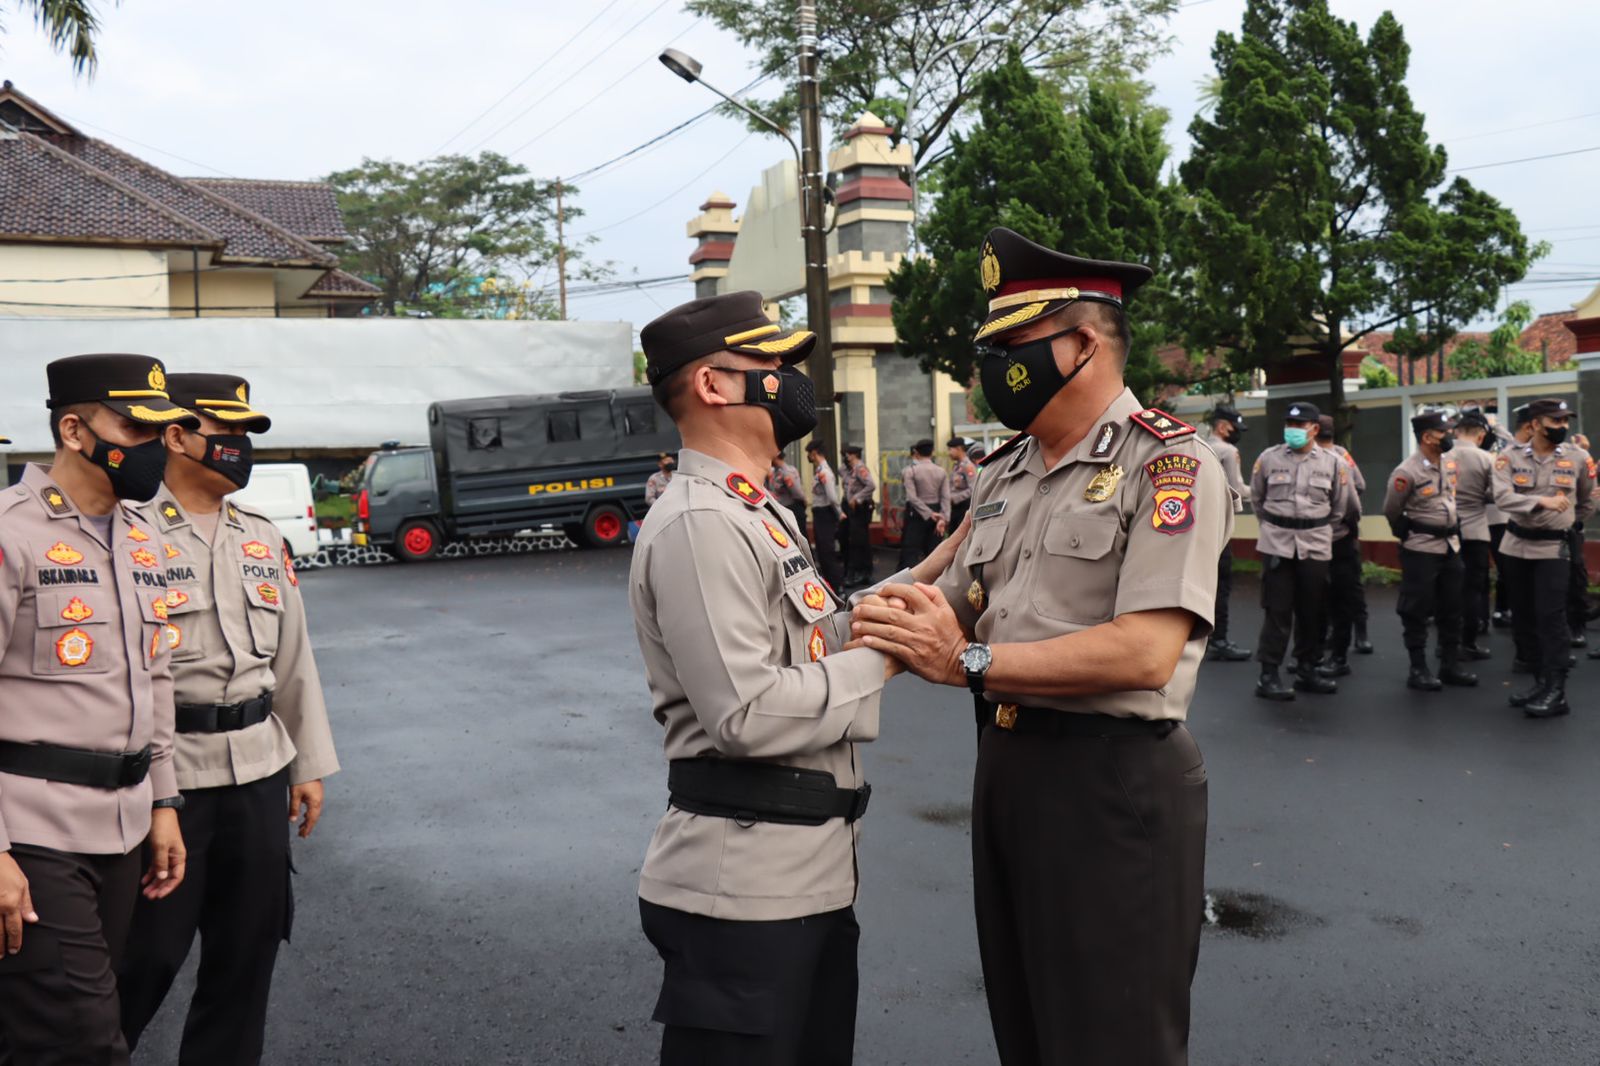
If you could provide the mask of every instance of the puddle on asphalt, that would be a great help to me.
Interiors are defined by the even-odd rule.
[[[1205,899],[1205,925],[1207,929],[1257,940],[1278,939],[1294,929],[1322,925],[1322,920],[1299,910],[1282,901],[1264,894],[1222,889],[1207,892]]]
[[[933,825],[948,826],[964,826],[970,823],[970,806],[966,804],[952,804],[920,809],[914,813],[918,819]]]

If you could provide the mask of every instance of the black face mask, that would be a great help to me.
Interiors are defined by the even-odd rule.
[[[1062,375],[1056,364],[1052,341],[1078,331],[1073,328],[1008,347],[999,345],[980,349],[980,381],[986,401],[999,420],[1010,429],[1021,431],[1027,428],[1056,394],[1070,382],[1088,363],[1092,355],[1081,362],[1067,375]]]
[[[1559,445],[1565,442],[1568,436],[1569,431],[1569,427],[1555,427],[1545,426],[1544,431],[1547,441],[1553,445]]]
[[[1451,451],[1455,445],[1455,438],[1451,435],[1447,434],[1442,437],[1438,443],[1438,448],[1441,454]]]
[[[116,498],[142,503],[151,500],[160,488],[164,475],[167,455],[164,443],[160,437],[136,446],[113,445],[97,437],[95,447],[87,457],[89,461],[106,472]]]
[[[205,444],[205,450],[199,461],[202,465],[223,475],[239,488],[244,488],[250,480],[253,464],[253,444],[247,434],[229,435],[218,434],[212,435],[197,434]]]
[[[810,379],[795,368],[786,366],[776,370],[739,368],[715,366],[716,370],[743,375],[746,382],[746,396],[744,404],[764,407],[773,419],[776,443],[779,449],[802,438],[815,429],[819,420],[816,408],[814,387]]]

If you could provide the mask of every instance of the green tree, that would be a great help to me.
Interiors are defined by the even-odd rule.
[[[981,35],[1005,35],[1038,72],[1057,86],[1082,86],[1087,77],[1112,71],[1141,70],[1167,43],[1163,22],[1178,6],[1178,0],[973,0],[961,3],[896,0],[816,0],[823,112],[841,130],[867,108],[903,129],[907,95],[921,70],[914,142],[919,167],[930,161],[930,153],[975,93],[981,71],[995,64],[996,46],[961,45],[932,63],[939,51]],[[687,0],[686,9],[715,22],[761,56],[760,71],[786,87],[778,97],[750,103],[792,128],[798,112],[796,53],[798,34],[795,0]]]
[[[553,276],[556,261],[554,184],[529,177],[527,169],[491,151],[474,158],[448,154],[416,164],[366,159],[357,167],[329,174],[352,238],[340,253],[343,267],[382,286],[385,313],[392,314],[402,305],[446,316],[485,314],[520,317],[554,317]],[[571,244],[566,251],[569,279],[602,277],[605,269],[586,263]],[[583,213],[572,206],[578,190],[563,186],[564,211],[568,222]]]
[[[1184,229],[1186,341],[1191,350],[1222,351],[1237,366],[1262,366],[1297,354],[1321,360],[1338,417],[1343,418],[1344,374],[1340,352],[1371,332],[1428,317],[1440,334],[1492,307],[1502,287],[1522,277],[1539,250],[1530,247],[1513,213],[1462,177],[1446,183],[1446,152],[1429,141],[1405,84],[1410,54],[1400,23],[1389,12],[1380,16],[1364,39],[1355,23],[1333,18],[1325,0],[1248,0],[1240,35],[1219,34],[1212,53],[1221,82],[1213,114],[1196,117],[1189,129],[1196,146],[1180,172],[1193,201]]]
[[[1065,111],[1058,95],[1013,54],[1006,63],[981,79],[977,96],[978,119],[970,134],[955,133],[950,155],[940,166],[940,196],[919,233],[930,255],[905,261],[888,280],[900,353],[966,383],[976,371],[971,339],[986,313],[987,299],[979,283],[979,243],[988,229],[1002,225],[1040,243],[1085,256],[1147,263],[1158,275],[1128,305],[1134,341],[1128,364],[1128,385],[1147,400],[1170,377],[1153,356],[1165,336],[1171,298],[1164,277],[1167,227],[1175,190],[1160,177],[1168,150],[1162,137],[1166,115],[1113,86],[1091,85],[1077,111]]]
[[[69,55],[75,72],[92,74],[97,66],[96,40],[100,29],[99,17],[92,0],[22,0],[18,5],[23,11],[32,13],[34,23],[48,38],[52,49]],[[0,22],[0,32],[5,26]]]
[[[1520,342],[1521,335],[1533,318],[1533,309],[1527,301],[1516,301],[1506,308],[1498,325],[1490,333],[1487,341],[1471,338],[1462,341],[1448,356],[1446,361],[1460,379],[1466,380],[1515,375],[1540,373],[1546,369],[1544,354],[1523,348]]]

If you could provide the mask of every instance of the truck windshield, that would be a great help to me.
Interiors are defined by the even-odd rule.
[[[428,453],[424,451],[392,452],[370,458],[377,460],[369,469],[366,479],[366,487],[375,495],[383,494],[405,483],[427,480]]]

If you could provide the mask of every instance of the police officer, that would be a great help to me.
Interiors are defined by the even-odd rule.
[[[1570,527],[1594,511],[1593,486],[1583,454],[1566,442],[1573,410],[1564,399],[1540,399],[1529,404],[1531,434],[1528,443],[1503,451],[1495,461],[1496,502],[1509,521],[1502,549],[1512,566],[1513,621],[1518,664],[1533,668],[1537,678],[1532,689],[1512,695],[1509,703],[1531,717],[1552,717],[1569,713],[1565,687],[1566,677],[1573,660],[1568,650],[1569,634],[1566,617],[1566,590],[1570,569]]]
[[[183,798],[191,877],[162,904],[140,903],[119,974],[123,1031],[132,1049],[162,1002],[199,932],[202,955],[178,1058],[180,1066],[260,1062],[271,980],[279,942],[288,938],[291,912],[289,817],[308,838],[323,808],[323,779],[339,770],[323,695],[307,632],[304,608],[289,549],[270,517],[226,498],[249,483],[253,459],[252,433],[266,433],[272,422],[252,405],[246,379],[226,374],[170,374],[168,388],[174,400],[200,416],[199,430],[166,429],[166,481],[147,512],[166,540],[166,619],[162,635],[171,649],[177,708],[176,771]]]
[[[1348,527],[1360,512],[1347,465],[1335,453],[1319,448],[1316,441],[1320,413],[1313,403],[1295,400],[1286,408],[1284,443],[1265,450],[1254,465],[1251,483],[1252,504],[1260,526],[1257,549],[1263,560],[1262,603],[1265,614],[1256,656],[1263,667],[1255,694],[1268,700],[1293,700],[1295,691],[1330,695],[1337,691],[1337,684],[1319,670],[1329,569],[1335,526]],[[1293,630],[1296,674],[1292,690],[1284,686],[1279,670]]]
[[[1207,442],[1218,458],[1227,482],[1235,497],[1234,512],[1241,513],[1249,491],[1242,478],[1242,467],[1237,442],[1247,428],[1244,417],[1232,407],[1219,404],[1207,418],[1211,432]],[[1233,560],[1230,540],[1223,545],[1218,562],[1217,594],[1214,612],[1215,622],[1208,648],[1208,658],[1218,661],[1247,661],[1251,656],[1251,650],[1235,644],[1228,639]]]
[[[1478,643],[1479,636],[1488,631],[1489,575],[1492,544],[1492,529],[1501,516],[1494,504],[1493,458],[1487,446],[1493,439],[1488,419],[1478,410],[1468,410],[1459,417],[1454,430],[1457,444],[1451,456],[1456,464],[1456,503],[1461,532],[1461,547],[1463,567],[1462,656],[1473,661],[1491,658],[1491,652]]]
[[[671,479],[676,463],[675,457],[667,453],[661,453],[658,457],[658,471],[650,475],[645,485],[645,504],[647,508],[651,506],[665,490]]]
[[[977,465],[968,455],[967,442],[959,437],[952,437],[947,443],[948,454],[952,464],[949,476],[949,516],[946,522],[947,530],[953,530],[959,527],[969,509],[974,484],[978,471]]]
[[[1567,601],[1567,619],[1571,635],[1570,646],[1577,648],[1587,646],[1586,627],[1590,612],[1588,600],[1589,574],[1585,553],[1585,522],[1577,521],[1569,531],[1571,568],[1569,574]],[[1581,433],[1573,433],[1570,438],[1573,445],[1579,452],[1591,482],[1597,478],[1597,465],[1591,453],[1589,439]]]
[[[1445,685],[1476,686],[1478,678],[1460,667],[1461,623],[1464,574],[1456,494],[1459,463],[1453,456],[1454,424],[1444,411],[1422,412],[1410,421],[1419,447],[1391,473],[1383,513],[1399,543],[1402,580],[1397,608],[1410,661],[1407,687],[1423,691],[1438,691]],[[1427,659],[1428,626],[1436,623],[1441,667],[1437,677],[1429,669]]]
[[[765,483],[768,493],[782,506],[788,508],[795,517],[802,536],[806,535],[809,520],[806,495],[800,487],[800,476],[798,470],[787,461],[782,451],[774,455]]]
[[[837,536],[839,523],[844,514],[838,478],[826,457],[824,445],[813,439],[806,446],[807,458],[813,469],[811,492],[811,516],[818,570],[835,590],[843,586],[844,570],[837,548]]]
[[[793,517],[754,484],[773,450],[807,434],[818,421],[810,382],[792,366],[810,353],[814,334],[783,331],[764,317],[759,293],[741,292],[684,303],[643,327],[648,382],[683,436],[679,472],[645,524],[633,554],[629,589],[655,717],[663,726],[670,798],[642,864],[640,890],[643,928],[666,965],[654,1018],[665,1025],[660,1062],[669,1066],[739,1066],[786,1063],[840,1066],[851,1062],[857,996],[856,841],[867,797],[856,746],[878,734],[880,691],[897,665],[865,647],[845,650],[849,618],[820,576]]]
[[[902,568],[912,567],[928,555],[947,530],[951,512],[950,478],[946,471],[932,461],[933,443],[932,439],[923,439],[912,445],[912,461],[902,471],[905,505],[901,544],[900,563]]]
[[[49,468],[29,463],[19,484],[0,493],[0,1061],[19,1064],[127,1064],[129,1055],[119,1021],[115,974],[137,897],[166,901],[184,882],[186,863],[177,810],[181,803],[172,761],[173,688],[168,647],[161,628],[167,615],[164,535],[133,506],[151,498],[161,483],[165,454],[158,431],[169,424],[198,425],[194,415],[169,401],[164,365],[150,356],[78,355],[48,364],[50,423],[57,450]],[[147,864],[141,879],[141,844]]]
[[[1357,509],[1347,522],[1336,525],[1329,570],[1328,621],[1328,642],[1325,674],[1335,677],[1349,675],[1348,653],[1352,645],[1359,654],[1371,654],[1374,648],[1368,636],[1368,611],[1365,597],[1359,527],[1361,498],[1366,490],[1365,477],[1350,452],[1335,441],[1335,426],[1333,416],[1322,414],[1318,421],[1318,448],[1332,452],[1346,464],[1353,485]]]
[[[870,583],[873,566],[870,528],[877,485],[870,467],[865,462],[861,445],[851,444],[845,447],[844,455],[847,468],[844,476],[843,487],[847,509],[848,547],[846,554],[845,586],[862,586]]]
[[[929,559],[901,577],[937,581],[937,589],[898,581],[861,600],[856,621],[868,646],[885,648],[930,681],[971,688],[988,712],[976,769],[972,822],[975,898],[984,980],[1000,1061],[1007,1066],[1074,1063],[1174,1066],[1185,1061],[1192,982],[1204,907],[1205,769],[1195,741],[1183,725],[1211,625],[1217,556],[1231,530],[1233,506],[1219,463],[1189,425],[1140,404],[1122,382],[1129,341],[1123,300],[1152,273],[1144,266],[1079,259],[996,228],[983,244],[980,260],[990,311],[979,332],[982,386],[1001,422],[1024,433],[990,454],[978,482],[963,549],[948,569]]]
[[[1498,529],[1491,527],[1491,547],[1495,566],[1494,609],[1491,621],[1496,628],[1514,628],[1512,607],[1513,603],[1512,584],[1515,565],[1503,552],[1503,539],[1508,524],[1504,512],[1499,512],[1500,522]],[[1529,413],[1530,404],[1523,404],[1513,409],[1511,431],[1502,425],[1495,427],[1497,456],[1527,443],[1533,433]]]

